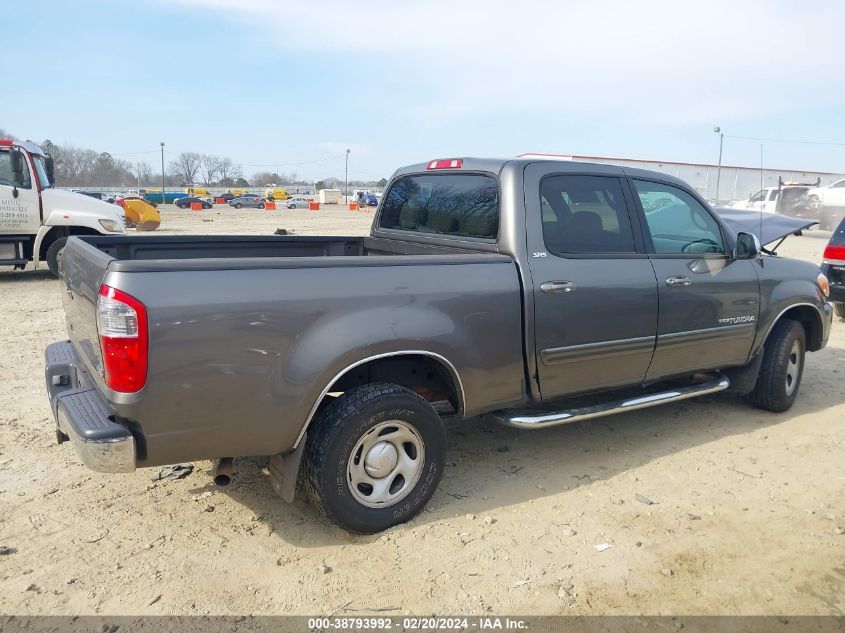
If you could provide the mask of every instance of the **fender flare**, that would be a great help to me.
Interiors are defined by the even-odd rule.
[[[314,418],[319,407],[331,388],[341,377],[354,368],[371,361],[397,356],[407,356],[416,355],[429,357],[437,361],[447,368],[457,387],[458,399],[458,417],[462,416],[466,402],[464,386],[458,372],[453,363],[443,356],[437,353],[425,350],[399,350],[391,352],[368,356],[346,366],[335,375],[323,388],[313,405],[293,446],[294,451],[298,448],[306,434]]]
[[[793,309],[801,307],[809,307],[813,309],[816,319],[822,341],[824,341],[824,334],[825,330],[824,323],[825,318],[818,305],[807,302],[801,302],[788,305],[777,314],[768,327],[764,335],[759,339],[759,343],[755,345],[749,358],[752,358],[762,350],[767,340],[776,325],[784,316],[788,312]]]

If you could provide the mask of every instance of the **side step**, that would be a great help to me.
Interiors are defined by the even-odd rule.
[[[574,409],[539,413],[530,409],[499,410],[488,415],[508,426],[527,429],[544,428],[651,407],[670,402],[678,401],[726,390],[730,385],[730,380],[724,376],[720,376],[714,380],[676,389]]]

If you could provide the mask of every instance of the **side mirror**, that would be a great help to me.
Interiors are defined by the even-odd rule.
[[[54,173],[54,160],[51,156],[47,156],[45,160],[45,168],[50,185],[55,184]]]
[[[23,184],[23,156],[20,150],[12,149],[10,155],[11,165],[13,176],[13,181],[15,185],[20,186]]]
[[[761,245],[759,240],[756,235],[750,233],[740,232],[737,236],[734,252],[734,259],[741,260],[749,260],[757,258],[761,251]]]

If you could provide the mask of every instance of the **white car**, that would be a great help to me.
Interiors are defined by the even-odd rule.
[[[810,206],[841,206],[845,207],[845,177],[828,185],[823,187],[817,187],[810,189],[807,193],[807,201]]]
[[[309,200],[303,197],[292,197],[283,201],[283,203],[286,207],[290,209],[301,208],[308,208],[309,204]]]

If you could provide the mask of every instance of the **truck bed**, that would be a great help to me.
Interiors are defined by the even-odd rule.
[[[322,392],[362,359],[387,357],[409,351],[443,359],[444,369],[460,377],[462,413],[472,415],[485,408],[498,407],[523,399],[523,365],[522,292],[515,262],[508,255],[464,249],[436,247],[362,237],[214,236],[94,237],[70,238],[62,256],[61,272],[69,338],[89,383],[102,393],[118,420],[133,430],[138,442],[138,466],[223,456],[270,455],[293,449]],[[103,283],[127,293],[145,305],[149,331],[149,357],[146,386],[137,393],[113,393],[104,382],[96,318],[97,296]]]

